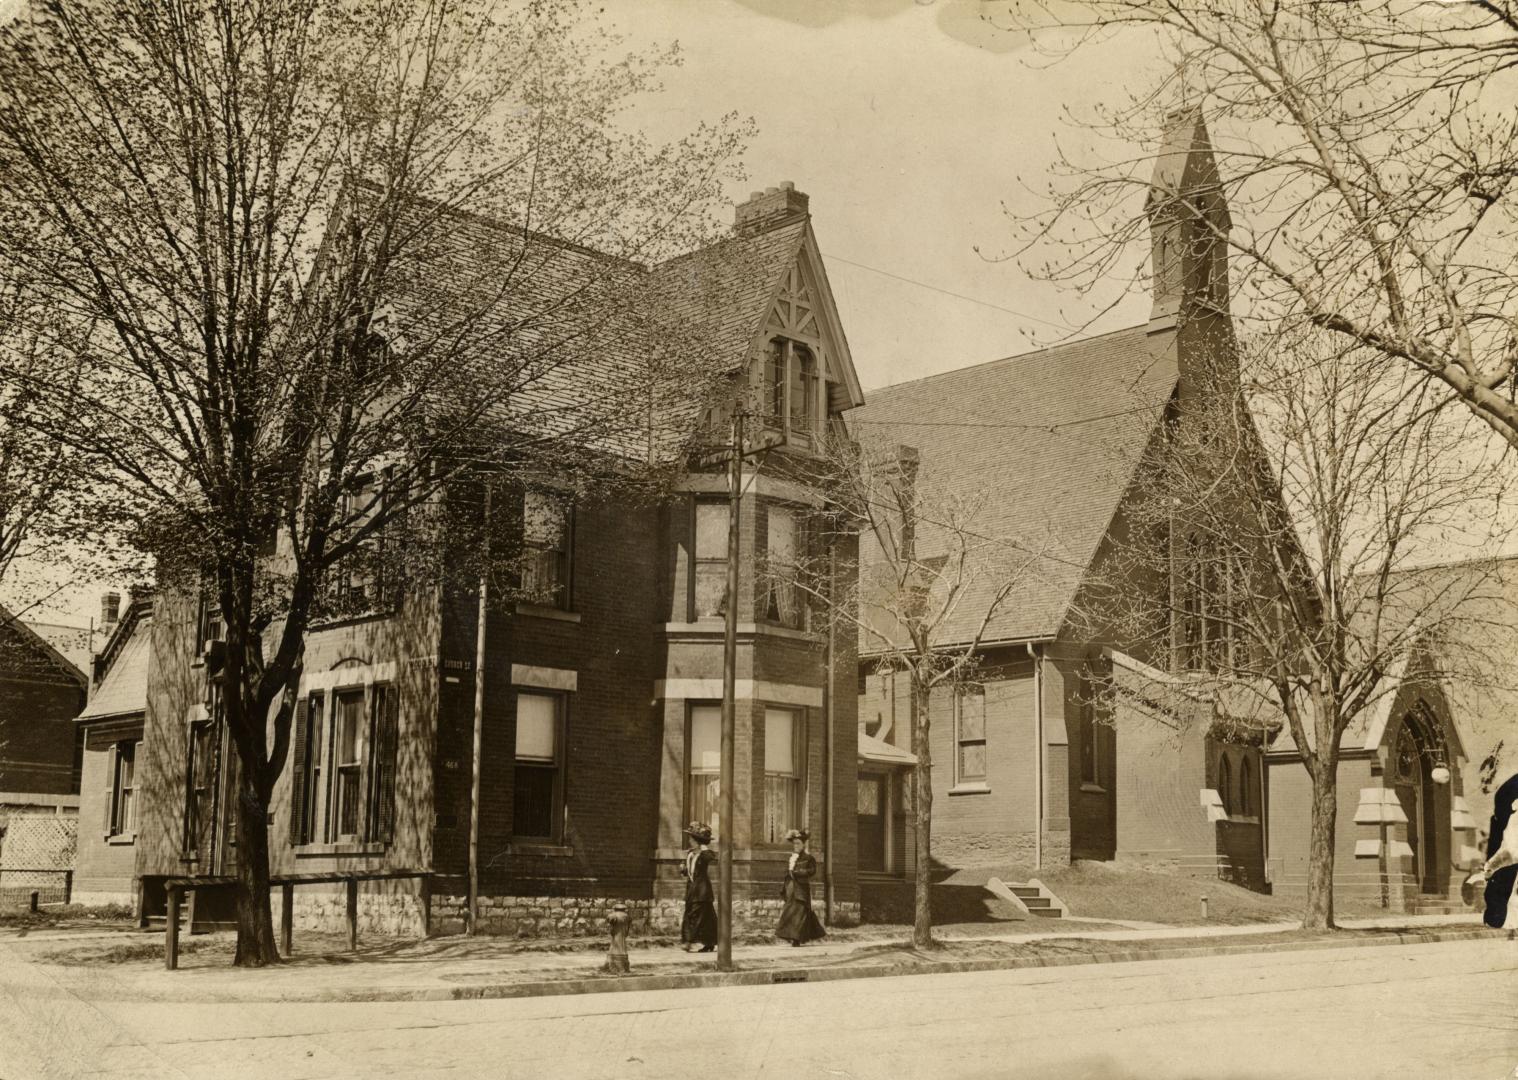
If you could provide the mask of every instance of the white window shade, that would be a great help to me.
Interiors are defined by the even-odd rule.
[[[519,693],[518,698],[516,724],[516,756],[518,760],[552,762],[556,760],[558,727],[557,720],[557,699],[546,695]]]
[[[720,746],[721,734],[721,708],[714,706],[698,706],[691,710],[690,768],[695,771],[719,771],[721,762]]]
[[[765,711],[765,772],[792,775],[796,773],[795,756],[796,714],[790,710],[770,708]]]
[[[695,541],[696,557],[702,559],[726,559],[728,544],[729,506],[724,502],[698,502],[696,506],[696,530]]]

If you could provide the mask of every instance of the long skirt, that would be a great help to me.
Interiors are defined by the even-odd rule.
[[[775,936],[781,939],[801,943],[819,939],[825,936],[825,931],[809,903],[790,896],[785,902]]]
[[[681,927],[681,944],[698,944],[704,947],[717,945],[718,939],[718,922],[713,901],[688,902],[685,906]]]

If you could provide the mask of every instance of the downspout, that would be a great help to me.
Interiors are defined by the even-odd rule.
[[[1043,840],[1043,830],[1045,817],[1044,736],[1043,671],[1043,654],[1032,641],[1026,647],[1033,664],[1033,678],[1035,733],[1035,780],[1034,787],[1035,817],[1034,844],[1035,870],[1042,870]]]
[[[833,926],[835,878],[834,872],[835,854],[833,843],[834,829],[834,766],[835,762],[833,681],[835,653],[835,620],[829,616],[826,644],[825,677],[823,691],[823,707],[825,730],[824,811],[824,896],[826,925]],[[829,566],[828,588],[830,592],[836,587],[836,545],[830,537],[828,546]]]
[[[490,488],[487,480],[483,500],[483,532],[482,551],[484,562],[479,579],[472,745],[472,764],[468,855],[468,890],[466,912],[466,934],[476,934],[478,909],[480,810],[482,767],[482,746],[489,574]]]

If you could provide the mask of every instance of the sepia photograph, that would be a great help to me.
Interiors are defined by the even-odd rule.
[[[1518,1080],[1518,0],[0,0],[0,1080],[677,1080]]]

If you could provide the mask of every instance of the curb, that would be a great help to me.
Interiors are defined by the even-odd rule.
[[[152,998],[163,1002],[338,1003],[432,1002],[585,995],[590,994],[830,982],[857,979],[1063,967],[1161,960],[1177,960],[1271,952],[1287,952],[1435,943],[1492,938],[1491,929],[1462,927],[1449,930],[1391,931],[1364,938],[1345,940],[1331,939],[1127,950],[1100,954],[970,960],[919,961],[895,964],[773,968],[731,972],[701,972],[648,975],[584,977],[463,987],[367,987],[284,991],[253,995],[202,993]]]

